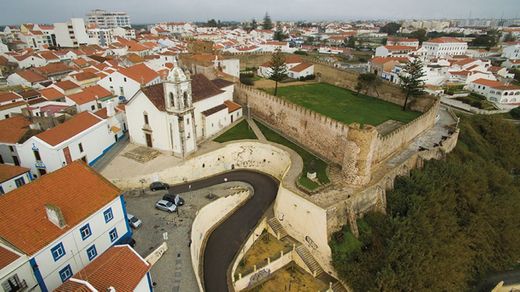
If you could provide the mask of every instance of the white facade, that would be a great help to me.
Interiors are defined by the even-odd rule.
[[[83,221],[72,228],[39,251],[31,256],[31,263],[37,266],[37,272],[41,277],[45,286],[42,291],[52,291],[68,279],[63,277],[66,270],[70,267],[71,276],[82,269],[98,256],[124,237],[131,235],[131,231],[126,220],[126,211],[124,206],[123,197],[119,196]],[[82,236],[80,229],[88,225],[90,230],[90,235],[87,237]],[[113,217],[110,221],[106,222],[104,213],[110,209]],[[60,249],[60,245],[63,252],[61,257],[56,258],[56,254],[53,249]],[[94,246],[96,251],[96,256],[92,257],[92,253],[90,253],[90,259],[87,250]],[[111,236],[110,233],[116,230],[117,237]]]
[[[501,56],[511,60],[516,60],[520,59],[520,44],[516,44],[514,45],[508,46],[504,48]]]
[[[85,26],[84,20],[81,18],[71,18],[68,22],[64,23],[55,23],[54,27],[56,38],[56,42],[59,47],[78,47],[81,45],[87,45],[92,43],[92,40],[88,36]]]
[[[110,91],[116,96],[124,96],[128,100],[132,98],[139,90],[141,87],[141,83],[117,71],[110,74],[97,82],[97,84]],[[143,86],[148,86],[160,83],[160,77],[157,77],[152,80]]]
[[[28,172],[18,175],[0,183],[0,195],[2,195],[11,191],[23,185],[28,183],[32,181],[29,171]]]
[[[501,85],[490,85],[477,81],[469,83],[469,84],[466,88],[473,92],[484,96],[490,101],[496,102],[502,104],[520,104],[520,87],[512,86],[508,88]],[[495,82],[498,84],[499,82]]]
[[[95,24],[97,27],[102,28],[109,29],[117,27],[130,27],[131,25],[130,17],[124,12],[109,12],[104,10],[96,9],[87,14],[87,22],[90,24]]]
[[[42,291],[37,287],[38,283],[34,275],[29,261],[29,257],[18,252],[4,245],[0,245],[0,248],[6,249],[6,250],[19,256],[18,258],[1,269],[0,270],[0,284],[3,289],[2,291],[9,291],[10,287],[9,282],[19,284],[19,288],[22,289],[24,288],[31,289],[30,291]]]
[[[30,168],[32,173],[37,175],[41,175],[41,168],[47,173],[54,171],[63,167],[73,161],[81,159],[91,165],[109,149],[116,141],[108,123],[106,120],[99,119],[99,123],[64,141],[54,146],[47,143],[36,136],[30,138],[22,144],[16,144],[16,151],[19,157],[21,166]],[[67,161],[66,152],[70,152],[70,161]],[[35,151],[37,151],[40,157],[39,161],[36,156]]]
[[[423,47],[427,50],[426,56],[435,58],[459,55],[464,55],[466,52],[468,47],[467,43],[462,41],[451,38],[444,40],[443,38],[424,42]]]

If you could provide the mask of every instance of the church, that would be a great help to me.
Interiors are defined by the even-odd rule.
[[[175,63],[164,82],[141,88],[125,106],[129,133],[131,142],[159,150],[171,152],[174,156],[183,158],[197,150],[197,145],[214,136],[242,117],[242,107],[233,101],[234,83],[221,79],[210,80],[202,74],[196,74],[192,76],[188,70],[184,70]]]

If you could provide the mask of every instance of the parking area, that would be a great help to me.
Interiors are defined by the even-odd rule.
[[[168,250],[156,264],[151,269],[152,280],[156,283],[155,291],[198,291],[195,275],[192,267],[189,247],[191,227],[198,210],[207,204],[221,197],[236,193],[238,188],[250,188],[248,184],[237,182],[228,182],[195,191],[180,194],[185,201],[184,205],[178,208],[178,212],[170,213],[155,209],[155,203],[163,197],[168,192],[163,190],[154,192],[138,190],[133,190],[126,193],[125,198],[128,212],[142,220],[142,226],[134,231],[134,238],[136,242],[135,249],[144,258],[165,241],[168,246]]]

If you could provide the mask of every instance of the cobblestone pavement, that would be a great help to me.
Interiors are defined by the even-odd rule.
[[[156,283],[155,291],[180,291],[185,292],[198,291],[196,280],[191,261],[190,248],[189,250],[191,226],[198,210],[215,199],[205,198],[210,192],[218,197],[230,195],[236,192],[232,187],[238,186],[246,188],[250,186],[240,182],[229,182],[181,194],[185,201],[185,205],[179,208],[179,212],[171,214],[154,208],[156,201],[162,198],[166,191],[159,191],[155,192],[138,190],[129,191],[125,195],[128,213],[136,216],[144,222],[139,229],[135,230],[133,237],[136,241],[135,249],[141,256],[145,257],[166,240],[169,249],[151,269],[152,281]]]

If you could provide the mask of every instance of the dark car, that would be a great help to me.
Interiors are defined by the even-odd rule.
[[[173,203],[177,206],[181,206],[184,205],[185,202],[184,199],[177,194],[167,194],[163,196],[163,200],[165,200]]]
[[[150,189],[152,191],[161,190],[165,190],[169,189],[169,185],[167,183],[157,182],[153,182],[152,184],[151,182]]]

